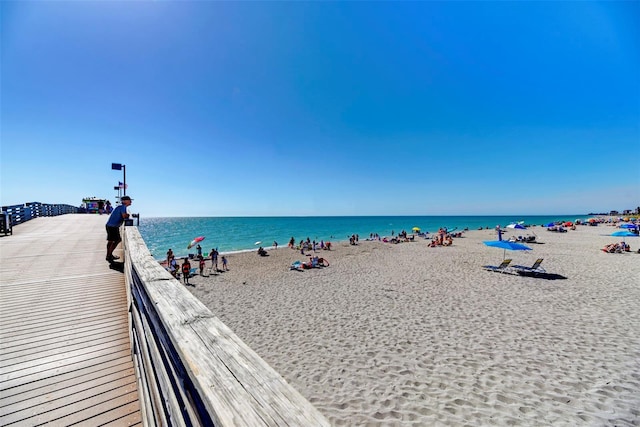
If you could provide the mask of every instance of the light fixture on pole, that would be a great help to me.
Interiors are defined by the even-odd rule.
[[[118,163],[112,163],[112,170],[123,170],[123,186],[122,184],[123,191],[123,195],[127,196],[126,195],[126,190],[127,186],[126,181],[126,165]]]

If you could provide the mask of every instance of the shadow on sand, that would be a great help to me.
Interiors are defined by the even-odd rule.
[[[518,274],[522,276],[531,277],[549,280],[564,280],[568,278],[566,277],[558,274],[550,273],[534,272],[518,271]]]

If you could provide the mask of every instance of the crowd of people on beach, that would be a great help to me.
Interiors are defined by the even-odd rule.
[[[189,278],[194,276],[199,269],[199,276],[205,276],[206,266],[206,259],[203,255],[201,246],[198,244],[195,259],[198,263],[198,268],[191,268],[190,256],[184,258],[182,264],[178,266],[178,262],[171,248],[169,248],[166,255],[166,260],[162,263],[166,264],[166,268],[174,278],[178,280],[182,279],[185,285],[191,285],[189,282]],[[222,267],[221,271],[218,267],[218,261],[219,253],[217,249],[213,248],[210,252],[208,257],[211,261],[209,272],[216,272],[228,271],[228,261],[226,256],[221,256]]]
[[[315,240],[311,240],[308,236],[306,240],[301,240],[297,246],[295,243],[295,239],[293,235],[289,241],[288,246],[290,249],[299,250],[302,255],[304,255],[306,251],[311,251],[315,252],[318,250],[331,250],[331,242],[322,240],[318,242]]]
[[[226,256],[221,256],[222,269],[219,269],[218,263],[219,253],[217,248],[212,248],[209,254],[202,255],[202,247],[198,244],[196,248],[196,254],[191,254],[183,260],[180,266],[172,250],[168,249],[166,261],[166,269],[178,280],[182,279],[185,285],[190,285],[189,278],[195,276],[199,270],[199,275],[207,277],[207,259],[211,262],[208,273],[228,271],[228,262]],[[328,261],[314,254],[320,250],[331,250],[332,243],[328,241],[306,238],[296,243],[296,239],[292,236],[288,243],[289,248],[309,257],[308,262],[297,261],[292,264],[292,269],[302,269],[322,267],[328,265]],[[427,232],[423,233],[416,227],[413,232],[418,231],[419,237],[431,240],[427,247],[441,247],[452,246],[454,238],[462,237],[463,231],[456,232],[445,227],[439,228],[437,232],[431,235]],[[415,234],[410,234],[403,230],[399,233],[391,232],[391,238],[381,236],[377,233],[370,233],[366,241],[377,241],[389,243],[411,242],[415,240]],[[630,252],[630,247],[626,242],[613,243],[603,246],[602,251],[609,253],[619,253]],[[546,228],[558,232],[566,231],[565,225],[570,229],[575,229],[575,224],[582,225],[593,225],[594,221],[581,223],[577,222],[573,224],[559,223],[553,227],[549,224]],[[535,236],[513,236],[508,240],[526,243],[535,242]],[[359,245],[359,234],[353,234],[347,237],[350,245]],[[257,251],[259,256],[268,256],[268,251],[261,245]],[[499,240],[503,240],[500,235],[504,232],[500,226],[496,226]],[[198,268],[192,268],[190,259],[198,262]],[[278,248],[278,244],[275,240],[272,245],[273,250]],[[631,231],[637,233],[637,229]]]
[[[437,234],[435,234],[428,246],[430,247],[445,246],[451,246],[453,243],[453,234],[448,232],[446,228],[440,228]],[[461,236],[460,232],[457,236]]]

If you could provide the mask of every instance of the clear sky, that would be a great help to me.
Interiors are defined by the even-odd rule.
[[[1,1],[1,205],[34,201],[79,205],[85,195],[114,199],[121,172],[111,170],[111,162],[125,163],[133,211],[145,216],[413,215],[555,214],[634,209],[640,204],[640,2],[462,2],[212,2]]]

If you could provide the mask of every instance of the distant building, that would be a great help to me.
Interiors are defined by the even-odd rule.
[[[610,211],[609,215],[612,216],[619,216],[619,212],[615,210],[611,210],[613,211]]]

